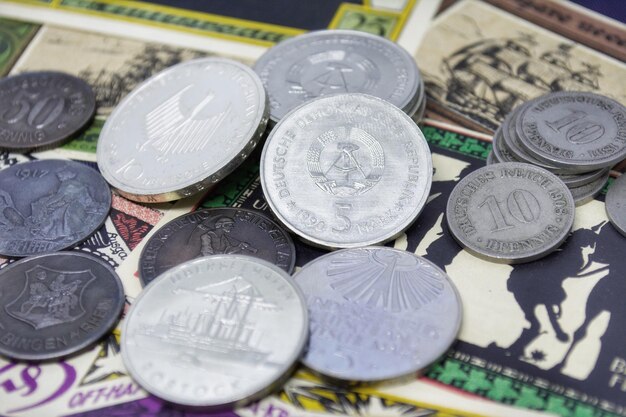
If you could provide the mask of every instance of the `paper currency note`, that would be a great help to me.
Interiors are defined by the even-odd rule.
[[[430,102],[443,115],[472,126],[495,130],[504,118],[513,108],[527,100],[551,91],[568,90],[596,92],[626,102],[626,85],[622,82],[626,69],[626,64],[526,21],[493,6],[476,0],[466,0],[454,5],[436,18],[425,37],[417,53],[416,58],[425,80]]]
[[[0,76],[4,76],[10,69],[39,27],[39,25],[32,23],[2,18],[0,18]]]

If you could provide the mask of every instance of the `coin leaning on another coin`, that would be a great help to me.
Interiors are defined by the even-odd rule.
[[[260,166],[260,177],[266,201],[281,223],[308,243],[327,248],[342,248],[363,246],[385,242],[393,239],[413,223],[425,205],[432,183],[432,162],[429,148],[422,133],[413,120],[395,106],[379,98],[362,94],[343,94],[315,99],[295,109],[284,117],[271,132],[264,146]]]
[[[142,202],[158,202],[169,201],[192,195],[208,189],[231,172],[245,160],[261,138],[267,123],[269,112],[266,95],[260,79],[251,69],[235,61],[221,58],[202,58],[175,65],[155,75],[138,86],[117,106],[104,125],[97,145],[97,161],[103,176],[122,195],[132,200]]]

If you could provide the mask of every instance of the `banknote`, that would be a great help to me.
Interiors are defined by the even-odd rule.
[[[0,76],[4,76],[9,71],[28,43],[39,27],[39,25],[32,23],[3,18],[0,18]]]
[[[431,108],[458,122],[474,128],[481,128],[493,132],[511,110],[527,100],[551,91],[568,90],[597,92],[622,102],[626,102],[626,87],[622,81],[626,70],[626,65],[621,61],[529,22],[492,5],[474,0],[464,0],[450,7],[433,21],[416,55],[416,59],[424,77]]]

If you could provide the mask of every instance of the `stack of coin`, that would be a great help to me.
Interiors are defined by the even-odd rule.
[[[398,45],[384,38],[362,32],[346,30],[324,30],[301,35],[282,42],[271,48],[256,62],[254,69],[258,73],[269,96],[271,121],[276,123],[294,108],[312,99],[325,95],[347,93],[361,93],[368,94],[387,100],[418,120],[423,117],[426,103],[424,84],[414,60],[407,51]]]
[[[494,136],[492,153],[487,163],[518,162],[526,162],[543,168],[557,175],[569,188],[577,205],[586,203],[601,191],[608,178],[610,168],[626,157],[626,108],[616,101],[600,95],[586,92],[558,92],[544,95],[523,104],[509,114]]]

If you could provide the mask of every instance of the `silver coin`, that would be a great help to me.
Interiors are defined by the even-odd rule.
[[[508,121],[510,120],[511,115],[509,115],[496,131],[493,137],[492,146],[492,151],[494,155],[494,158],[501,162],[522,162],[521,160],[514,156],[512,152],[508,149],[502,132],[507,129],[508,129],[509,125]]]
[[[495,262],[506,263],[515,263],[526,262],[538,259],[552,252],[566,239],[573,225],[575,208],[572,196],[565,184],[554,175],[546,170],[529,164],[509,162],[483,167],[469,174],[456,185],[449,198],[446,211],[447,223],[454,238],[471,253],[479,257]]]
[[[336,251],[318,258],[305,265],[293,278],[305,295],[309,311],[311,332],[308,348],[302,362],[314,371],[331,378],[355,382],[374,382],[398,378],[418,373],[440,358],[454,341],[460,327],[462,310],[460,298],[454,286],[445,273],[431,262],[408,252],[385,247],[371,247]]]
[[[45,71],[47,72],[29,72],[5,78],[0,81],[0,148],[24,152],[58,145],[70,139],[91,120],[95,112],[95,95],[91,87],[81,79],[65,73]]]
[[[0,271],[0,327],[2,331],[0,339],[0,354],[19,360],[42,360],[59,358],[78,351],[96,342],[114,326],[119,317],[125,302],[123,287],[119,277],[107,263],[95,257],[76,251],[71,251],[30,257],[11,264]]]
[[[216,255],[191,260],[167,271],[147,286],[132,305],[123,327],[121,345],[123,361],[130,374],[144,389],[161,398],[178,404],[219,408],[238,405],[260,398],[281,384],[289,375],[302,353],[308,333],[308,316],[304,299],[300,291],[287,273],[266,261],[242,255]]]
[[[626,175],[622,174],[620,177],[613,181],[606,196],[605,203],[607,215],[611,223],[622,235],[626,236]]]
[[[53,252],[71,247],[83,241],[100,228],[106,219],[111,207],[111,191],[106,182],[96,170],[82,163],[66,160],[47,159],[31,161],[17,164],[0,172],[0,254],[12,257],[21,257]]]
[[[232,60],[217,58],[203,58],[182,63],[171,67],[142,83],[119,104],[105,123],[97,145],[97,159],[100,170],[108,182],[127,198],[143,202],[157,202],[168,201],[191,195],[205,190],[231,172],[247,157],[258,142],[266,126],[268,114],[264,89],[257,75],[250,68]]]
[[[256,63],[254,68],[261,78],[270,98],[271,118],[275,123],[281,119],[291,110],[307,101],[323,95],[343,93],[367,93],[387,100],[400,108],[405,109],[418,93],[420,75],[415,62],[408,52],[396,44],[384,38],[362,32],[345,30],[324,30],[301,35],[282,42],[268,50]]]
[[[500,162],[497,158],[492,150],[488,155],[486,161],[486,165],[492,165]]]
[[[607,171],[606,174],[592,182],[586,184],[581,186],[575,187],[570,187],[569,189],[574,199],[576,207],[591,201],[601,192],[609,178],[609,174]]]
[[[328,248],[357,247],[380,243],[393,239],[413,222],[424,207],[432,182],[432,163],[430,151],[422,133],[413,120],[396,107],[381,99],[361,94],[343,94],[316,99],[294,110],[282,119],[272,131],[265,144],[260,162],[260,177],[265,197],[272,211],[285,226],[309,243]]]
[[[522,145],[538,159],[559,167],[576,167],[587,170],[594,170],[612,166],[626,157],[626,108],[616,101],[600,95],[586,92],[558,92],[544,95],[527,103],[520,113],[516,122],[518,131],[523,138]]]
[[[569,188],[578,187],[588,184],[597,180],[603,177],[607,177],[610,171],[610,168],[606,168],[602,169],[579,174],[556,174]]]

